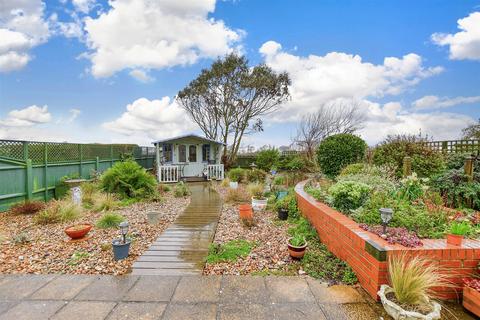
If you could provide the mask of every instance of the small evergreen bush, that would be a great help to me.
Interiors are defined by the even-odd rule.
[[[246,181],[250,183],[254,182],[259,183],[263,183],[265,180],[267,174],[266,173],[266,172],[260,169],[256,169],[252,170],[247,170],[245,171],[246,175]]]
[[[244,181],[245,177],[245,170],[241,168],[232,168],[228,173],[228,178],[233,182],[240,182]]]
[[[338,175],[342,168],[350,164],[358,162],[364,158],[367,146],[365,142],[360,138],[351,134],[338,134],[326,138],[326,139],[321,142],[317,150],[317,161],[323,173],[330,177],[334,177]]]
[[[413,135],[398,135],[396,136],[389,136],[375,148],[373,156],[373,161],[375,165],[382,166],[384,165],[392,168],[395,172],[397,177],[402,177],[403,173],[403,161],[406,156],[412,157],[412,171],[417,173],[421,177],[427,177],[440,172],[444,169],[444,160],[442,154],[433,150],[424,143],[427,139]]]
[[[280,158],[280,154],[278,150],[274,148],[270,149],[268,149],[259,151],[256,156],[256,161],[255,163],[258,167],[260,169],[269,172],[273,167],[277,167]]]
[[[173,191],[175,197],[179,198],[188,196],[190,193],[190,192],[187,186],[184,182],[180,182],[176,184]]]
[[[342,181],[335,184],[329,188],[329,193],[332,198],[332,203],[335,208],[347,214],[356,209],[360,207],[367,201],[372,188],[364,183],[352,181]]]
[[[102,175],[101,180],[101,187],[107,192],[116,193],[123,198],[146,198],[156,192],[157,184],[155,177],[149,173],[135,161],[128,160],[124,162],[117,162]]]

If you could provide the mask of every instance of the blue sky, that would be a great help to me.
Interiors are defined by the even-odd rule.
[[[372,145],[389,134],[422,132],[439,139],[454,139],[460,136],[462,128],[480,118],[480,1],[259,1],[251,0],[223,1],[207,0],[175,1],[119,0],[115,1],[75,0],[48,1],[32,0],[3,0],[0,9],[0,139],[23,139],[83,142],[133,142],[146,145],[153,140],[197,130],[174,100],[174,95],[217,57],[234,50],[244,53],[252,64],[267,63],[276,71],[288,71],[292,78],[292,100],[267,118],[264,132],[246,137],[245,144],[260,146],[266,144],[289,145],[301,116],[316,110],[320,105],[341,100],[356,101],[368,120],[359,134]]]

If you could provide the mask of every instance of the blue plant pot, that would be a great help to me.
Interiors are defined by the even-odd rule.
[[[114,260],[118,261],[127,258],[129,254],[129,247],[130,249],[131,240],[127,239],[125,243],[123,243],[121,239],[116,239],[112,241],[112,245],[114,257]]]

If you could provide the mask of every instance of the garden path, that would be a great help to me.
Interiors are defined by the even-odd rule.
[[[206,183],[192,183],[188,185],[191,192],[191,201],[188,207],[177,218],[174,223],[169,226],[150,247],[147,251],[143,253],[133,265],[132,275],[193,275],[202,273],[204,263],[204,259],[208,253],[208,248],[213,239],[221,211],[222,205],[222,201],[220,195]]]

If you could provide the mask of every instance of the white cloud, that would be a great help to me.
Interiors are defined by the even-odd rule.
[[[292,98],[278,114],[277,118],[283,121],[296,120],[303,114],[313,111],[320,105],[328,101],[339,98],[348,98],[361,99],[369,97],[382,97],[388,95],[396,95],[415,85],[421,80],[444,71],[442,67],[433,67],[429,68],[423,67],[421,57],[413,53],[407,54],[401,58],[391,57],[385,57],[383,64],[377,65],[362,61],[361,56],[337,52],[330,52],[324,56],[310,55],[306,57],[299,56],[283,51],[280,44],[270,40],[261,46],[260,51],[264,56],[266,63],[276,71],[287,71],[291,77],[292,83],[290,90]]]
[[[90,11],[94,6],[96,2],[96,0],[72,0],[72,4],[74,5],[75,9],[85,14],[89,13]]]
[[[440,97],[432,95],[428,95],[416,100],[412,103],[413,107],[417,109],[433,109],[446,108],[458,105],[465,104],[480,103],[480,96],[476,96],[466,97],[461,96],[452,98],[444,97]]]
[[[77,117],[81,114],[81,110],[77,109],[73,108],[75,109],[70,109],[69,112],[70,112],[70,116],[67,120],[67,123],[71,123],[76,120]]]
[[[29,50],[38,45],[47,41],[50,35],[49,23],[44,18],[44,12],[45,4],[40,0],[2,0],[0,7],[0,72],[9,72],[23,68],[31,59]]]
[[[178,135],[196,129],[183,109],[173,100],[168,97],[164,97],[160,99],[151,100],[144,98],[137,99],[126,107],[127,110],[117,119],[103,124],[102,127],[106,129],[126,135],[143,134],[151,139],[166,138]]]
[[[16,109],[9,112],[7,118],[3,120],[0,118],[0,125],[11,127],[23,127],[34,126],[32,125],[47,123],[51,121],[51,115],[48,111],[48,106],[39,107],[35,105],[33,105],[23,109],[17,110]]]
[[[131,71],[130,70],[129,75],[141,82],[148,83],[146,82],[150,82],[154,80],[154,78],[150,77],[148,73],[146,71],[139,69],[135,69]]]
[[[109,2],[111,9],[101,14],[96,18],[86,17],[85,22],[87,44],[90,50],[88,56],[92,63],[91,72],[96,77],[108,77],[124,69],[160,69],[180,65],[186,65],[194,63],[201,58],[213,58],[226,53],[232,50],[232,46],[240,41],[243,35],[242,31],[229,29],[222,21],[209,18],[208,14],[214,11],[216,0],[195,0],[181,1],[175,0],[159,1],[137,0],[118,0]]]
[[[450,59],[459,60],[467,59],[474,60],[480,60],[480,12],[473,12],[467,16],[457,21],[460,31],[454,34],[436,33],[432,35],[432,41],[436,44],[442,46],[449,46],[449,55]]]
[[[460,137],[462,129],[468,125],[476,121],[470,117],[462,114],[444,112],[424,113],[408,111],[403,109],[400,103],[396,102],[388,103],[382,106],[380,104],[367,101],[363,101],[366,109],[367,120],[363,129],[358,133],[371,145],[378,143],[390,134],[419,134],[420,132],[424,135],[426,134],[436,140],[451,140]]]

